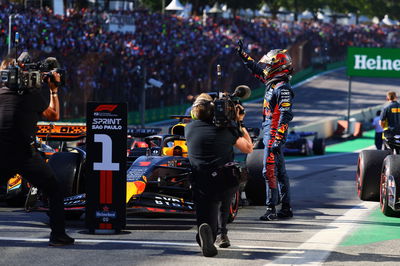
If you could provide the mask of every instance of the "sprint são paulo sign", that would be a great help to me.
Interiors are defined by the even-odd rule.
[[[125,227],[126,221],[126,154],[127,132],[127,103],[109,103],[89,102],[87,105],[87,126],[86,149],[87,153],[86,162],[86,197],[87,201],[86,210],[86,225],[90,233],[118,233]]]
[[[388,48],[368,48],[352,47],[348,47],[347,58],[347,72],[348,76],[356,76],[377,77],[400,78],[400,49]]]

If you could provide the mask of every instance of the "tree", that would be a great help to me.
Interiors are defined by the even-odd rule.
[[[390,18],[398,20],[400,20],[400,2],[397,0],[390,0],[392,1],[387,1],[387,6],[388,10],[387,14],[388,14]]]
[[[223,3],[227,5],[228,8],[232,9],[232,13],[233,13],[235,17],[237,10],[242,9],[247,9],[256,10],[260,8],[262,3],[262,0],[251,0],[253,1],[245,0],[222,0],[218,2],[221,3]]]
[[[162,8],[162,1],[158,0],[143,0],[141,1],[144,6],[153,11],[160,11]],[[166,6],[170,1],[166,0],[165,1]]]
[[[286,0],[286,8],[291,11],[294,12],[296,22],[298,18],[298,14],[299,14],[307,10],[311,12],[313,14],[314,20],[317,20],[317,14],[324,6],[326,1],[324,0]]]
[[[276,19],[278,13],[281,6],[285,6],[285,0],[264,0],[265,3],[269,8],[273,18]]]

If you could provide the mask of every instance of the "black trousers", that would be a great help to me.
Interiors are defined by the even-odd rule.
[[[213,193],[212,194],[208,193],[204,193],[202,190],[194,188],[193,193],[194,202],[196,209],[196,215],[197,227],[204,223],[209,224],[211,228],[213,233],[214,241],[215,241],[217,235],[218,223],[218,217],[219,213],[220,201],[217,195]]]
[[[215,241],[217,234],[227,234],[228,230],[227,229],[228,217],[229,219],[230,206],[233,195],[236,191],[237,187],[232,188],[228,188],[218,191],[220,192],[210,191],[205,191],[201,189],[193,188],[193,194],[194,202],[196,209],[196,213],[197,227],[204,223],[209,224],[211,228],[213,233],[214,241]]]
[[[238,189],[238,187],[234,187],[228,189],[222,193],[220,195],[220,205],[218,219],[218,225],[217,234],[225,234],[225,236],[228,232],[227,225],[229,218],[231,203],[234,195]]]
[[[33,185],[44,192],[47,196],[49,200],[49,215],[52,234],[58,234],[66,232],[65,231],[64,196],[60,184],[51,168],[47,165],[39,153],[32,151],[32,153],[27,156],[26,155],[18,159],[6,158],[5,156],[1,156],[2,160],[0,164],[0,178],[9,178],[18,173],[25,179]]]
[[[375,145],[377,150],[381,150],[382,148],[383,140],[382,136],[382,132],[376,132],[375,135]]]

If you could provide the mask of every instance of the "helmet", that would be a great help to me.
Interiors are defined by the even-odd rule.
[[[292,60],[288,53],[286,49],[275,49],[270,51],[262,57],[258,63],[264,68],[264,73],[268,80],[269,79],[276,77],[286,76],[291,74],[293,70],[292,64]]]

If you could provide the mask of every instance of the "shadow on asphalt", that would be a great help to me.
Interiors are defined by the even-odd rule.
[[[373,262],[377,263],[382,262],[391,262],[391,265],[399,265],[395,263],[400,261],[400,255],[392,254],[388,255],[372,253],[363,253],[351,254],[333,251],[325,262],[326,263],[333,263],[337,265],[339,264],[337,263],[342,263],[346,262],[346,265],[351,265],[351,262],[358,262],[356,263],[367,262],[371,263]]]

